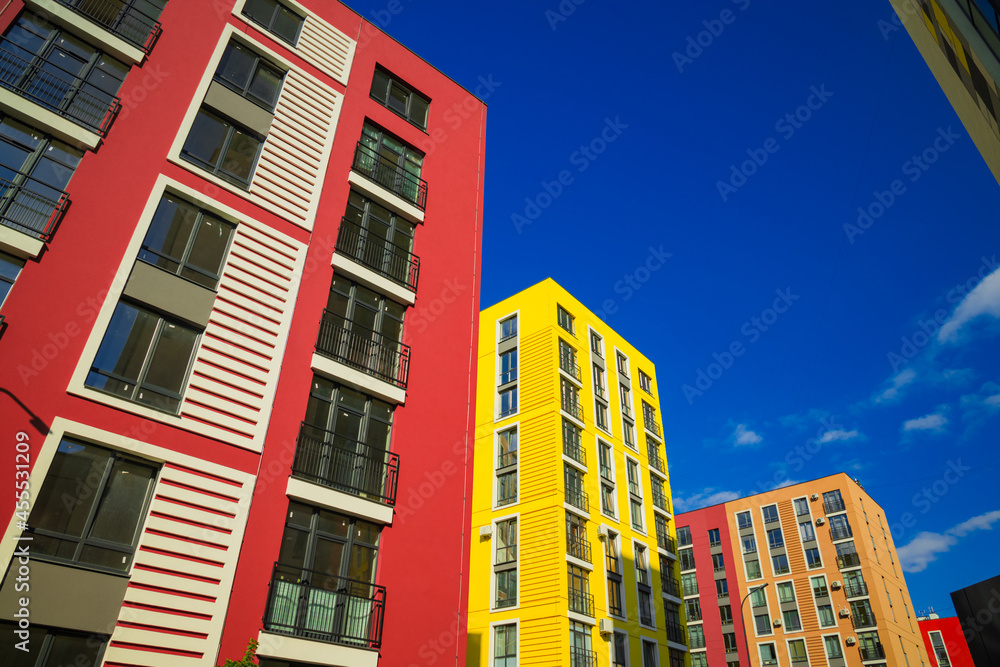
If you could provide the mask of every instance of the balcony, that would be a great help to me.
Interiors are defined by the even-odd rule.
[[[696,582],[692,582],[690,583],[684,583],[683,588],[683,593],[685,597],[690,596],[699,595],[699,590],[698,586]]]
[[[118,37],[135,46],[148,55],[162,32],[160,23],[136,8],[137,1],[105,0],[56,0],[77,13],[88,18]]]
[[[667,638],[668,640],[677,644],[687,645],[686,628],[679,624],[668,621],[665,626]]]
[[[342,218],[335,247],[336,251],[354,260],[390,280],[414,292],[417,288],[420,261],[417,256],[382,239],[368,234],[365,229],[347,218]]]
[[[869,594],[866,583],[863,581],[844,581],[844,591],[846,597],[856,597],[865,596]]]
[[[581,369],[577,364],[573,355],[559,354],[559,368],[578,381],[581,381]]]
[[[670,513],[671,509],[669,501],[662,489],[655,486],[653,486],[651,490],[651,494],[653,505],[665,512]]]
[[[681,587],[677,579],[670,575],[661,571],[661,591],[666,594],[678,598],[682,598]]]
[[[316,351],[322,355],[347,365],[405,390],[407,384],[410,347],[381,335],[357,326],[348,329],[345,320],[327,309],[321,322]]]
[[[589,513],[589,499],[588,494],[581,489],[578,488],[566,487],[565,497],[566,503],[583,511]]]
[[[659,426],[656,422],[654,417],[650,415],[644,415],[644,425],[646,430],[654,434],[655,436],[660,437],[660,431]]]
[[[835,541],[852,538],[853,534],[852,530],[849,525],[843,525],[839,526],[830,526],[830,534],[831,540]]]
[[[569,590],[568,595],[568,607],[570,611],[590,617],[594,617],[594,595],[583,591]]]
[[[567,534],[567,554],[573,557],[588,563],[592,563],[592,554],[590,545],[583,536],[575,536]]]
[[[867,646],[862,645],[859,649],[860,656],[862,661],[867,661],[883,659],[885,658],[885,651],[883,646],[879,643],[873,645]]]
[[[427,182],[407,171],[396,162],[377,152],[362,142],[358,142],[353,163],[352,169],[415,205],[422,210],[426,208]]]
[[[824,509],[826,514],[830,514],[843,511],[846,509],[842,498],[835,498],[833,499],[824,499]]]
[[[265,630],[306,639],[376,650],[380,648],[384,610],[385,588],[380,586],[292,566],[275,563],[269,589],[263,625]]]
[[[855,612],[853,609],[851,615],[852,624],[855,629],[862,629],[875,627],[877,623],[873,613],[866,611]]]
[[[690,635],[690,640],[689,649],[698,649],[705,648],[705,639],[703,633],[698,633],[696,634]]]
[[[7,39],[1,39],[0,44],[0,85],[37,104],[103,137],[122,107],[119,98],[103,91],[53,62],[40,57]]]
[[[657,526],[656,533],[657,546],[661,549],[665,550],[676,556],[676,541],[668,534],[666,530]]]
[[[302,422],[292,467],[293,476],[389,506],[395,506],[399,459],[399,455]]]
[[[860,566],[860,558],[857,552],[853,553],[839,555],[837,558],[838,567],[841,569]]]
[[[67,193],[55,189],[21,172],[10,170],[0,164],[0,224],[46,242],[50,240],[56,226],[69,204],[69,199]]]
[[[597,663],[596,653],[593,651],[575,647],[570,647],[570,667],[596,667]]]
[[[647,448],[649,464],[651,467],[660,472],[666,474],[666,466],[663,460],[659,456],[658,451],[658,447],[651,443],[647,443]]]
[[[563,453],[570,458],[576,461],[582,465],[586,465],[586,455],[585,451],[580,443],[564,439],[563,444]]]
[[[561,406],[563,411],[571,415],[581,421],[583,421],[583,409],[578,399],[566,396],[562,396]]]

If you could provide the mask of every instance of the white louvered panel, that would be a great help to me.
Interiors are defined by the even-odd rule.
[[[161,482],[158,486],[152,509],[158,509],[156,504],[160,498],[169,498],[200,507],[205,508],[209,514],[219,513],[230,517],[236,515],[236,509],[230,502],[200,493],[184,487],[165,484]],[[177,505],[169,503],[171,508]]]
[[[238,233],[230,251],[230,255],[247,261],[258,272],[261,277],[269,278],[276,282],[288,281],[289,266],[276,260],[271,256],[262,253],[245,245],[245,241]]]
[[[250,410],[250,415],[242,415],[246,418],[260,413],[264,408],[262,397],[245,392],[228,384],[221,383],[207,377],[199,375],[192,377],[188,391],[198,391],[197,400],[208,405],[210,401],[213,406],[230,404],[243,410]]]
[[[179,593],[201,595],[215,600],[203,600],[217,605],[219,595],[228,593],[224,591],[220,592],[218,584],[191,579],[174,574],[152,571],[138,567],[138,561],[130,574],[130,583],[155,587]]]
[[[281,302],[268,297],[266,302],[259,299],[255,299],[247,295],[248,290],[233,281],[226,281],[220,288],[218,294],[221,301],[247,315],[255,325],[273,335],[275,330],[280,326],[281,316],[286,306],[286,302]]]
[[[224,531],[210,529],[158,516],[151,516],[147,521],[147,529],[170,533],[183,537],[225,547],[229,539],[229,533]],[[216,561],[221,558],[212,558]]]
[[[197,658],[129,649],[109,645],[104,654],[104,664],[126,665],[130,667],[200,667],[208,663],[202,658]]]
[[[286,298],[290,287],[286,281],[281,280],[279,276],[263,270],[258,266],[238,255],[230,254],[227,263],[227,271],[231,271],[233,276],[247,282],[253,281],[258,288],[282,298]]]
[[[196,487],[206,492],[231,498],[234,504],[238,502],[242,484],[230,482],[237,482],[237,480],[229,478],[217,479],[221,476],[211,477],[168,464],[163,467],[160,475],[161,479]]]
[[[250,423],[230,416],[224,413],[185,401],[182,411],[182,417],[192,417],[196,420],[219,428],[221,438],[231,440],[231,444],[239,444],[234,440],[238,435],[250,440],[254,439],[253,433],[256,427],[256,423]]]
[[[168,648],[174,650],[188,651],[200,653],[204,653],[210,648],[206,644],[206,639],[154,631],[149,629],[125,627],[117,627],[114,632],[114,641],[125,642],[134,644]]]
[[[228,292],[224,296],[220,293],[216,300],[210,321],[219,327],[237,332],[241,336],[264,347],[259,349],[255,346],[248,348],[266,358],[261,363],[268,364],[273,354],[273,350],[277,337],[280,321],[275,321],[273,311],[266,314],[270,317],[262,317],[259,311],[266,310],[263,306],[241,297],[233,292]],[[241,345],[246,344],[240,337],[229,339],[229,341]]]
[[[204,619],[152,610],[126,607],[118,620],[127,622],[142,623],[159,627],[171,628],[187,632],[204,633],[205,620]]]
[[[244,388],[257,393],[262,393],[267,379],[267,369],[262,367],[258,361],[251,361],[245,352],[237,350],[223,341],[213,340],[203,340],[201,351],[198,358],[217,366],[206,366],[203,372],[214,377],[218,376],[226,381],[239,386],[245,384]],[[228,376],[224,374],[225,369],[229,370]],[[200,371],[200,367],[195,368]]]
[[[281,264],[286,270],[291,270],[295,260],[295,251],[283,245],[276,244],[274,240],[248,226],[245,226],[239,240],[241,246],[245,248],[248,252],[252,252]]]
[[[212,366],[204,365],[205,374],[194,374],[191,379],[190,386],[199,388],[204,391],[218,394],[231,391],[235,400],[258,409],[263,409],[262,397],[259,390],[254,389],[253,382],[243,377],[238,377],[222,369]]]
[[[218,578],[221,573],[221,567],[217,566],[207,565],[202,563],[164,554],[145,553],[141,562],[142,564],[152,566],[180,571],[199,577],[214,578]],[[199,553],[197,557],[201,557]]]
[[[355,49],[357,44],[346,35],[329,24],[311,15],[307,15],[299,35],[296,50],[303,58],[344,85],[347,84]]]
[[[216,603],[189,598],[185,598],[165,592],[146,590],[130,586],[126,591],[125,600],[127,602],[153,606],[168,609],[177,609],[190,614],[199,614],[205,616],[211,616],[215,608]],[[123,607],[119,617],[134,620],[144,614],[151,614],[156,613],[151,610]],[[192,619],[204,626],[206,619]]]
[[[256,424],[261,412],[260,408],[250,408],[243,404],[225,398],[221,398],[217,395],[205,392],[200,389],[192,383],[187,394],[186,399],[198,404]]]
[[[255,362],[265,365],[270,365],[273,360],[273,346],[262,343],[254,336],[255,330],[244,322],[237,320],[234,327],[233,319],[216,310],[213,313],[205,330],[206,334],[223,339],[258,356]]]

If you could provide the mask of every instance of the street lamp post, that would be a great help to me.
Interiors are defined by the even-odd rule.
[[[747,654],[748,665],[752,666],[753,664],[749,649],[748,638],[745,619],[743,615],[743,610],[747,599],[755,592],[759,590],[762,590],[767,587],[770,583],[765,583],[761,585],[750,589],[741,602],[740,613],[744,638],[746,652]]]

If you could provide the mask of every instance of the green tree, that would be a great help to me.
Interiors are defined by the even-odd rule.
[[[258,663],[256,659],[256,653],[258,646],[258,642],[252,638],[248,644],[244,657],[238,661],[228,660],[225,662],[223,667],[258,667]]]

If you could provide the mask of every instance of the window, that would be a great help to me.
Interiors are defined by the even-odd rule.
[[[793,584],[790,582],[780,582],[776,586],[778,597],[780,603],[791,603],[796,601]]]
[[[494,607],[498,609],[515,606],[517,603],[517,568],[495,572],[496,592]]]
[[[805,640],[801,639],[795,639],[788,643],[789,656],[792,663],[804,662],[808,662]]]
[[[767,535],[770,549],[779,548],[784,546],[783,536],[780,528],[773,529],[767,530]]]
[[[497,468],[504,468],[512,465],[516,465],[518,460],[518,438],[516,429],[508,429],[498,433],[498,455]]]
[[[704,648],[705,646],[705,640],[703,626],[699,624],[700,625],[693,625],[689,626],[689,648],[693,649]]]
[[[412,254],[415,225],[374,201],[352,190],[349,195],[348,204],[337,235],[336,250],[400,284],[415,291],[419,268],[418,260]],[[516,335],[516,316],[501,322],[501,341]]]
[[[426,185],[421,179],[424,155],[371,123],[365,122],[352,169],[361,173],[393,192],[422,208],[426,202]]]
[[[800,618],[797,610],[791,610],[783,611],[783,619],[786,632],[797,631],[802,629]]]
[[[808,501],[806,498],[799,498],[793,500],[793,505],[795,510],[796,516],[804,516],[809,515],[810,511]]]
[[[109,637],[102,635],[96,635],[44,628],[32,623],[27,630],[29,634],[26,653],[13,649],[15,631],[19,628],[16,624],[0,620],[0,631],[5,636],[11,638],[10,643],[4,647],[3,655],[7,656],[5,663],[14,667],[47,667],[78,665],[83,666],[103,664],[103,657]]]
[[[517,519],[514,518],[496,522],[495,539],[495,543],[496,555],[494,564],[499,565],[517,561]]]
[[[517,501],[517,471],[497,473],[497,506],[505,506],[513,503]]]
[[[616,518],[616,506],[615,502],[614,487],[606,484],[601,483],[601,494],[602,512],[612,518]]]
[[[636,449],[635,438],[633,426],[630,422],[623,420],[622,425],[623,441],[626,446],[634,450]]]
[[[843,542],[834,545],[838,555],[838,566],[842,569],[846,567],[854,567],[860,565],[860,559],[853,541]]]
[[[725,567],[724,562],[724,555],[721,553],[717,554],[712,555],[713,568],[715,572],[723,571]]]
[[[568,584],[569,606],[569,610],[588,616],[594,616],[593,603],[593,599],[589,592],[589,571],[571,564],[567,566]]]
[[[516,502],[517,498],[517,468],[511,469],[512,466],[516,466],[518,459],[518,435],[516,429],[509,429],[498,433],[497,485],[496,498],[496,506],[504,506]]]
[[[610,534],[605,540],[605,555],[608,586],[608,609],[610,614],[625,618],[622,584],[623,580],[623,570],[619,553],[619,540],[617,534]]]
[[[685,607],[686,617],[689,622],[694,621],[702,621],[702,611],[699,598],[694,598],[685,601]]]
[[[681,578],[682,588],[684,596],[697,595],[699,591],[697,582],[696,573],[692,572],[691,573],[681,574]]]
[[[294,46],[297,41],[304,19],[283,4],[273,0],[247,0],[242,12],[243,15],[286,42]]]
[[[494,627],[494,637],[493,641],[494,647],[493,667],[517,667],[517,628],[516,624],[508,624]]]
[[[595,422],[598,427],[605,431],[610,431],[610,425],[608,417],[608,409],[604,404],[599,401],[595,403]]]
[[[370,94],[371,98],[393,111],[421,129],[427,128],[429,100],[416,92],[408,85],[378,65],[375,70]]]
[[[725,651],[728,652],[734,652],[738,650],[738,645],[735,633],[724,633],[723,635]]]
[[[570,652],[570,667],[589,667],[596,662],[596,657],[592,651],[590,626],[576,621],[570,621],[569,626]]]
[[[817,577],[812,577],[810,580],[812,590],[814,598],[826,597],[830,595],[828,590],[825,576],[819,576]]]
[[[752,560],[750,561],[746,561],[745,566],[748,580],[754,580],[762,578],[762,573],[760,563],[758,560]]]
[[[830,531],[831,540],[837,540],[850,538],[853,533],[846,514],[843,514],[829,517]],[[873,549],[875,549],[874,540],[872,538]]]
[[[720,621],[722,625],[731,624],[733,621],[731,606],[727,604],[727,605],[719,605]]]
[[[870,602],[867,598],[863,600],[855,601],[850,601],[850,613],[855,628],[869,627],[874,626],[876,622]]]
[[[627,667],[628,663],[628,634],[623,632],[615,632],[612,648],[612,667]]]
[[[691,663],[692,667],[708,667],[707,652],[699,652],[697,653],[691,653]],[[702,641],[703,644],[703,638]]]
[[[693,548],[682,548],[678,550],[678,555],[680,563],[680,570],[691,570],[695,569],[695,563],[693,553]]]
[[[242,188],[248,188],[251,180],[253,171],[263,143],[263,138],[251,130],[202,107],[198,112],[181,152],[182,158],[219,177]]]
[[[593,368],[594,390],[595,396],[606,401],[607,397],[605,389],[605,374],[604,369],[600,366],[594,363]]]
[[[603,479],[614,482],[613,467],[613,451],[611,445],[599,440],[598,444],[599,456],[599,474]],[[568,423],[564,419],[564,424]]]
[[[626,458],[628,487],[630,494],[642,498],[642,493],[639,480],[639,469],[638,462],[634,460]]]
[[[573,506],[587,511],[587,503],[583,487],[583,477],[581,472],[575,467],[568,464],[564,464],[564,478],[566,494],[566,501]]]
[[[805,552],[807,563],[807,568],[812,569],[823,566],[818,548],[807,548]]]
[[[756,608],[761,607],[767,607],[766,592],[763,587],[754,588],[750,593],[750,600],[751,606]]]
[[[712,547],[721,545],[721,541],[720,530],[717,528],[708,530],[709,545]]]
[[[843,511],[845,508],[840,489],[829,492],[824,492],[823,495],[824,508],[827,514],[835,512]]]
[[[567,311],[562,307],[557,305],[557,322],[560,327],[571,334],[575,334],[575,318]]]
[[[820,627],[833,627],[837,625],[837,623],[832,606],[828,604],[826,605],[818,605],[817,608]]]
[[[690,527],[686,526],[677,528],[676,535],[678,546],[688,546],[692,544],[692,540],[691,536]]]
[[[950,667],[952,663],[944,641],[941,631],[931,631],[928,634],[935,657],[937,661],[938,667]]]
[[[0,305],[2,305],[13,286],[20,271],[23,267],[25,262],[20,259],[2,252],[0,252]]]
[[[658,667],[659,663],[658,654],[658,646],[656,642],[643,640],[642,643],[643,667]]]
[[[591,350],[595,356],[604,359],[603,346],[603,340],[601,336],[595,332],[591,330],[590,338],[591,346]]]
[[[518,567],[518,525],[516,517],[496,522],[493,544],[495,550],[493,574],[495,590],[493,607],[497,609],[511,607],[517,605]]]
[[[116,307],[86,381],[88,387],[160,410],[175,413],[179,408],[190,365],[199,337],[196,330],[148,310],[122,301]]]
[[[736,514],[739,529],[752,528],[753,525],[750,511],[743,511]]]
[[[721,598],[729,595],[728,587],[728,583],[727,579],[723,578],[715,581],[717,592],[717,597]]]
[[[216,289],[235,228],[231,223],[226,222],[171,194],[164,194],[157,208],[137,258],[209,289]]]
[[[500,391],[499,394],[499,417],[502,418],[509,416],[517,412],[518,408],[518,389],[515,385],[514,387]]]
[[[843,654],[838,635],[828,635],[823,637],[824,645],[827,658],[832,659],[843,658]]]
[[[230,41],[223,54],[214,76],[215,80],[257,105],[271,112],[275,109],[284,76],[282,71],[246,47],[235,41]]]
[[[583,412],[579,400],[579,388],[570,381],[564,377],[560,378],[561,390],[561,401],[562,409],[577,418],[582,420],[583,416]]]
[[[502,320],[499,324],[500,329],[499,342],[505,341],[516,336],[518,332],[518,320],[516,315]]]
[[[776,649],[774,644],[763,644],[758,646],[762,665],[777,665],[777,656]]]
[[[762,507],[762,513],[765,523],[778,522],[779,520],[778,513],[776,505],[771,505]]]
[[[648,394],[652,394],[651,379],[648,375],[641,370],[639,370],[638,374],[639,378],[640,388]]]
[[[632,413],[630,389],[624,385],[619,385],[620,393],[620,398],[621,410],[624,415],[631,417]]]
[[[760,635],[769,635],[773,634],[769,614],[764,613],[754,616],[756,634]]]
[[[517,380],[518,361],[517,356],[517,348],[500,354],[499,360],[500,364],[500,374],[499,383],[503,385]]]
[[[644,526],[642,506],[642,502],[632,498],[630,501],[630,515],[632,527],[637,530],[644,531]]]
[[[157,472],[157,467],[88,443],[64,439],[59,445],[32,509],[28,522],[32,536],[32,555],[109,570],[128,572],[141,527],[144,521]],[[80,494],[79,489],[91,490],[86,494]]]
[[[559,341],[559,360],[560,368],[574,378],[580,380],[581,373],[577,361],[577,352],[573,347],[560,338]]]
[[[799,522],[799,527],[800,537],[803,542],[815,540],[815,532],[811,521]]]
[[[754,535],[746,536],[742,537],[743,553],[745,554],[754,553],[758,552],[757,551],[756,541]]]
[[[620,352],[616,352],[616,361],[618,372],[623,375],[627,377],[629,375],[628,360],[626,356]]]
[[[787,574],[790,570],[788,560],[786,554],[779,554],[772,557],[772,563],[775,575]]]

